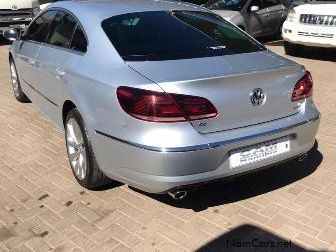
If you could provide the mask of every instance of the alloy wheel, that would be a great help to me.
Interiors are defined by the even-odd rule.
[[[87,164],[87,157],[84,139],[80,126],[74,118],[70,118],[67,123],[66,128],[67,139],[66,137],[69,158],[71,166],[76,177],[80,180],[84,180],[86,176]]]
[[[18,78],[15,66],[13,62],[11,62],[10,65],[10,69],[11,75],[12,85],[14,92],[15,96],[19,96],[19,85]]]

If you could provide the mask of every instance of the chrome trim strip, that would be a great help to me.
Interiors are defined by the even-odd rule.
[[[219,147],[223,145],[250,140],[256,138],[263,136],[267,136],[280,133],[284,131],[287,131],[297,127],[312,123],[320,119],[320,113],[319,115],[311,119],[298,123],[282,128],[256,134],[250,136],[242,137],[231,140],[222,141],[213,143],[198,145],[183,147],[163,148],[165,147],[155,147],[144,145],[139,144],[124,140],[107,134],[97,130],[94,131],[98,134],[112,139],[135,147],[151,151],[162,152],[181,152],[196,151],[215,148]]]

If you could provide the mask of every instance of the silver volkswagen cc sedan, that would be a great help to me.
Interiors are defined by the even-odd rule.
[[[9,61],[13,88],[16,99],[22,102],[31,100],[50,121],[65,132],[66,145],[72,171],[79,184],[87,188],[94,188],[114,179],[151,193],[169,193],[176,198],[182,198],[190,188],[215,180],[252,171],[305,155],[313,146],[320,119],[320,115],[312,100],[313,81],[310,74],[303,66],[269,51],[255,40],[228,22],[204,8],[190,4],[159,0],[80,0],[52,4],[35,18],[26,31],[20,37],[13,29],[5,34],[7,38],[14,41],[9,51]]]

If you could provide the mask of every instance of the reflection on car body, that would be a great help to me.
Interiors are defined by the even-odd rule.
[[[280,34],[282,25],[286,18],[288,10],[288,2],[281,0],[211,0],[206,3],[203,6],[211,10],[222,17],[246,31],[254,37],[258,37],[277,34]]]

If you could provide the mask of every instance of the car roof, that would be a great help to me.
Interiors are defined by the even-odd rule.
[[[81,17],[86,18],[91,17],[97,19],[103,20],[110,17],[128,13],[140,12],[149,11],[166,11],[177,10],[200,11],[208,11],[204,8],[193,4],[188,3],[171,0],[172,1],[166,0],[73,0],[71,1],[60,1],[52,4],[48,7],[51,8],[56,7],[60,8],[64,8],[74,13],[77,17]]]

